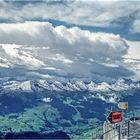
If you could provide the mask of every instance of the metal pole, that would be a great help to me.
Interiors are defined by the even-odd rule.
[[[128,120],[128,139],[130,135],[130,120]]]
[[[119,140],[123,139],[122,138],[122,135],[121,130],[122,132],[121,128],[122,130],[122,124],[120,122],[119,127]]]

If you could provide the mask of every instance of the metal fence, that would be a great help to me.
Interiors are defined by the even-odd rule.
[[[92,140],[121,140],[125,138],[128,138],[130,133],[130,120],[126,120],[126,121],[121,122],[117,124],[113,124],[113,125],[106,121],[104,122],[103,127],[103,132],[101,132],[101,133],[97,130],[95,135],[97,136],[93,137],[92,136]]]

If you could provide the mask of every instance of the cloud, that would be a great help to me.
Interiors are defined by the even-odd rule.
[[[47,22],[26,22],[22,23],[14,23],[10,24],[6,23],[0,24],[0,42],[2,43],[0,51],[1,55],[0,61],[2,66],[4,64],[12,64],[12,67],[18,68],[20,64],[23,67],[29,69],[36,69],[39,71],[33,72],[28,72],[24,75],[38,73],[38,76],[42,74],[41,78],[48,74],[56,77],[70,78],[77,78],[92,79],[96,77],[98,79],[107,79],[107,77],[113,78],[117,78],[123,76],[129,76],[133,73],[123,64],[123,56],[127,54],[129,46],[124,39],[123,39],[118,35],[103,33],[99,33],[83,30],[77,27],[67,28],[64,26],[59,26],[55,27],[51,24]],[[6,61],[2,63],[1,61]]]
[[[1,58],[2,56],[0,63],[1,66],[4,67],[16,67],[17,65],[20,66],[27,66],[29,68],[37,68],[43,66],[45,66],[45,64],[39,60],[34,57],[30,54],[21,50],[20,51],[21,46],[13,44],[12,45],[10,44],[0,44],[0,48]]]
[[[53,27],[51,23],[45,22],[24,22],[26,23],[6,24],[0,24],[0,42],[3,43],[11,44],[13,43],[26,46],[26,45],[31,46],[41,47],[46,46],[49,53],[50,50],[56,52],[56,58],[53,58],[60,60],[60,59],[64,60],[64,58],[65,54],[71,56],[74,54],[78,56],[84,57],[92,55],[93,58],[100,59],[109,57],[110,58],[115,59],[120,57],[126,53],[128,46],[124,40],[118,35],[103,33],[96,33],[88,31],[81,30],[80,28],[76,27],[71,28],[67,28],[63,26]],[[11,47],[11,51],[7,49],[7,53],[9,51],[11,56],[12,55],[17,55],[17,50],[12,48]],[[64,55],[59,56],[62,51]],[[103,54],[100,56],[98,56],[98,53]]]
[[[127,1],[115,0],[111,1],[97,0],[86,1],[78,0],[72,1],[74,0],[58,1],[51,1],[47,0],[45,4],[45,1],[41,2],[29,1],[22,3],[20,1],[12,2],[6,3],[8,2],[1,2],[1,10],[0,14],[1,20],[6,22],[10,21],[15,22],[22,22],[28,20],[45,20],[52,19],[62,21],[79,25],[86,25],[103,27],[110,26],[118,24],[120,23],[115,21],[120,21],[120,18],[125,17],[131,18],[132,14],[133,16],[132,20],[140,19],[138,18],[140,17],[136,14],[140,11],[140,6],[139,1]]]
[[[2,43],[11,44],[13,43],[21,45],[28,46],[41,47],[46,46],[46,52],[48,52],[48,59],[52,52],[54,56],[55,57],[51,57],[52,60],[60,61],[60,60],[64,62],[72,63],[71,58],[73,59],[77,57],[82,59],[82,57],[87,58],[92,58],[98,60],[106,59],[109,58],[113,59],[120,58],[127,52],[128,46],[124,40],[118,35],[103,33],[96,33],[88,31],[81,30],[80,28],[76,27],[71,28],[67,28],[63,26],[53,27],[50,23],[46,22],[24,22],[26,23],[6,24],[0,24],[0,42]],[[12,56],[18,56],[18,52],[16,47],[12,48],[9,47],[9,49],[5,49],[6,53],[7,53]],[[68,59],[64,57],[68,55]],[[54,54],[55,51],[55,56]]]
[[[133,33],[140,33],[140,18],[139,20],[135,20],[132,26],[131,31]]]
[[[140,41],[127,41],[127,43],[129,46],[128,53],[124,56],[125,58],[124,62],[129,66],[127,67],[130,67],[132,71],[135,71],[134,79],[136,79],[140,80],[140,55],[139,54],[140,50],[140,46],[139,48],[140,44]]]

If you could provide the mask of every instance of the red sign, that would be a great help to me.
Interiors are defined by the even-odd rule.
[[[117,123],[122,121],[122,112],[120,111],[116,112],[111,112],[109,116],[108,117],[109,122],[110,120],[110,123]]]

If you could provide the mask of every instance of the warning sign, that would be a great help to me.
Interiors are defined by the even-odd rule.
[[[108,117],[109,122],[112,123],[117,123],[122,121],[122,112],[120,111],[116,112],[111,112]]]

